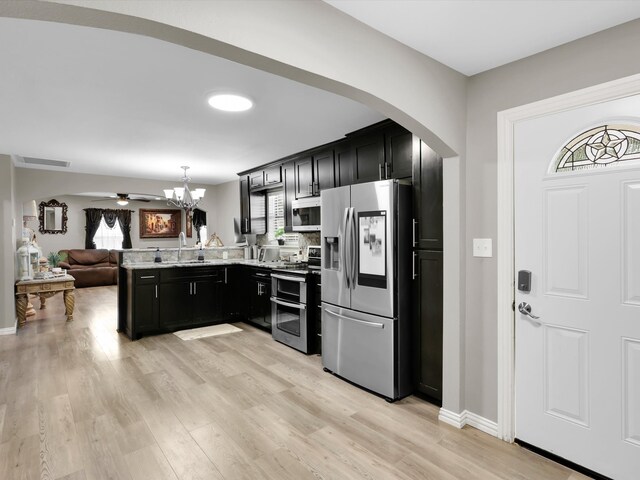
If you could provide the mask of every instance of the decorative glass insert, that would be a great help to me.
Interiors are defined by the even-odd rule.
[[[554,160],[552,172],[566,172],[589,169],[600,168],[640,159],[640,126],[628,124],[624,125],[615,125],[611,124],[596,127],[586,131],[575,137],[564,146]]]

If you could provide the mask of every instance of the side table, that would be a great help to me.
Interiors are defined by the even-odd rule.
[[[16,307],[18,319],[18,327],[22,327],[26,322],[26,314],[29,294],[35,294],[39,296],[41,305],[40,309],[46,308],[46,299],[53,296],[59,292],[63,292],[63,298],[65,306],[65,313],[68,322],[72,321],[75,302],[74,293],[74,278],[69,275],[43,279],[24,280],[16,282]]]

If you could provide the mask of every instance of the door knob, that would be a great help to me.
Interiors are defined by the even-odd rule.
[[[518,311],[522,314],[534,320],[537,320],[541,317],[532,314],[531,312],[532,308],[529,304],[525,302],[521,302],[518,306]],[[539,323],[541,322],[537,322],[535,323]]]

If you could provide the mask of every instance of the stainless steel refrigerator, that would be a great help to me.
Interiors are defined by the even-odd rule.
[[[321,230],[322,254],[322,361],[325,369],[343,378],[392,400],[408,395],[413,391],[411,364],[411,248],[411,222],[412,216],[411,187],[393,179],[330,189],[322,192]]]

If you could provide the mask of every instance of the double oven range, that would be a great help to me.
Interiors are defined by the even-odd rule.
[[[310,257],[310,265],[302,269],[289,269],[275,270],[271,275],[272,283],[271,287],[272,319],[272,337],[278,341],[307,354],[316,353],[319,348],[317,325],[315,318],[315,312],[314,288],[311,273],[315,266],[315,259]]]

